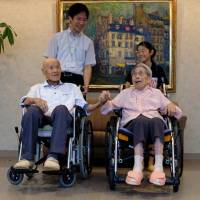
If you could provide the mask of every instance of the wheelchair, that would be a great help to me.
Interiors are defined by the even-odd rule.
[[[45,174],[54,175],[59,175],[59,182],[61,187],[70,187],[74,185],[76,181],[76,175],[79,171],[82,179],[86,179],[90,177],[92,170],[92,161],[93,135],[92,124],[90,120],[88,120],[87,116],[84,110],[80,107],[76,106],[73,111],[73,121],[71,126],[68,132],[68,138],[66,144],[66,155],[59,158],[60,166],[60,171],[41,171]],[[33,177],[35,173],[39,173],[39,168],[38,170],[39,165],[44,163],[47,157],[47,153],[44,153],[43,149],[49,149],[52,129],[51,125],[47,125],[42,128],[38,130],[38,137],[36,145],[36,150],[35,157],[34,168],[30,169],[14,169],[12,165],[7,172],[7,178],[10,183],[14,185],[19,185],[23,180],[25,174],[29,181]],[[21,138],[19,132],[18,127],[15,127],[15,130],[18,136],[19,141],[18,150],[18,158],[20,161],[21,155],[22,145]],[[24,112],[25,107],[22,111]]]
[[[122,115],[122,109],[114,109],[114,115],[110,119],[107,124],[105,139],[106,149],[105,147],[106,169],[106,173],[108,180],[109,186],[111,190],[115,190],[117,184],[125,183],[125,177],[119,174],[119,169],[121,168],[133,166],[134,162],[134,154],[133,156],[134,148],[132,144],[133,142],[133,135],[128,129],[120,127],[120,122]],[[166,128],[164,132],[164,148],[163,152],[164,160],[164,166],[169,168],[170,174],[167,178],[165,185],[173,185],[173,192],[178,192],[180,183],[180,179],[182,175],[183,171],[183,154],[184,150],[183,141],[183,129],[181,129],[178,121],[173,117],[163,116],[165,122]],[[148,152],[144,152],[144,162],[148,156]]]

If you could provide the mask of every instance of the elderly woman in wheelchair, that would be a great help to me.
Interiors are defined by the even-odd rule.
[[[86,113],[98,107],[102,104],[102,100],[100,97],[97,103],[88,105],[80,90],[76,85],[69,83],[60,83],[61,69],[59,61],[53,58],[48,58],[43,62],[42,71],[46,79],[44,83],[34,85],[30,90],[26,96],[22,98],[22,104],[28,106],[22,118],[21,126],[23,127],[20,135],[19,156],[18,162],[9,170],[8,175],[9,181],[14,184],[19,184],[20,180],[20,175],[24,173],[29,174],[37,172],[37,171],[33,169],[35,164],[34,156],[36,152],[36,145],[38,141],[38,129],[48,124],[52,125],[52,130],[47,158],[44,164],[44,171],[58,171],[62,170],[60,166],[59,157],[66,154],[66,143],[68,138],[68,134],[71,127],[82,133],[74,133],[77,135],[79,142],[84,143],[84,131],[92,131],[91,124],[87,123],[87,127],[83,124],[81,120],[75,119],[77,112],[76,108],[76,114],[73,114],[74,107],[78,106],[82,108],[82,112]],[[73,156],[75,154],[80,156],[81,152],[73,152]],[[77,156],[74,160],[80,160]],[[71,159],[67,164],[71,165]],[[71,147],[71,151],[76,147]],[[83,160],[82,165],[85,164]],[[62,182],[65,186],[64,181]],[[76,138],[73,138],[74,141]],[[85,141],[86,144],[88,141]]]
[[[102,106],[101,110],[102,114],[106,114],[115,109],[120,108],[122,109],[122,116],[120,126],[126,128],[133,136],[134,161],[134,165],[132,170],[128,172],[125,180],[127,184],[134,185],[140,185],[143,178],[144,149],[144,145],[148,143],[154,144],[155,158],[154,170],[150,175],[149,181],[156,185],[164,185],[166,180],[165,173],[163,169],[163,149],[164,137],[165,123],[160,113],[166,114],[170,116],[174,116],[179,119],[182,115],[182,112],[180,108],[174,105],[170,100],[166,98],[160,90],[150,87],[150,85],[152,74],[151,69],[143,63],[138,63],[132,71],[132,80],[135,88],[130,88],[122,90],[114,99],[110,100],[110,94],[108,91],[104,91],[102,95],[106,96],[107,102]]]

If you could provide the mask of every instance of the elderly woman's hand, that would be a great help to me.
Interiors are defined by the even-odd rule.
[[[105,104],[107,101],[111,99],[110,94],[110,92],[105,90],[103,91],[102,91],[99,97],[99,102],[100,100],[101,105]]]
[[[175,104],[171,102],[171,103],[168,104],[166,110],[167,114],[170,116],[174,116],[176,112],[176,105]]]

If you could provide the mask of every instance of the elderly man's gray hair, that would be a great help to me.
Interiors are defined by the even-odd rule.
[[[133,74],[134,73],[136,68],[140,67],[144,68],[148,77],[152,78],[152,69],[151,71],[150,67],[143,63],[139,63],[132,69],[131,74],[132,76]]]

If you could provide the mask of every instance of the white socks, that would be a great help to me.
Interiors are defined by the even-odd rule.
[[[135,155],[134,158],[134,165],[133,170],[142,172],[143,168],[143,158],[144,160],[143,156],[137,155]]]
[[[155,160],[154,171],[164,172],[163,171],[163,155],[162,154],[159,154],[155,155]]]

